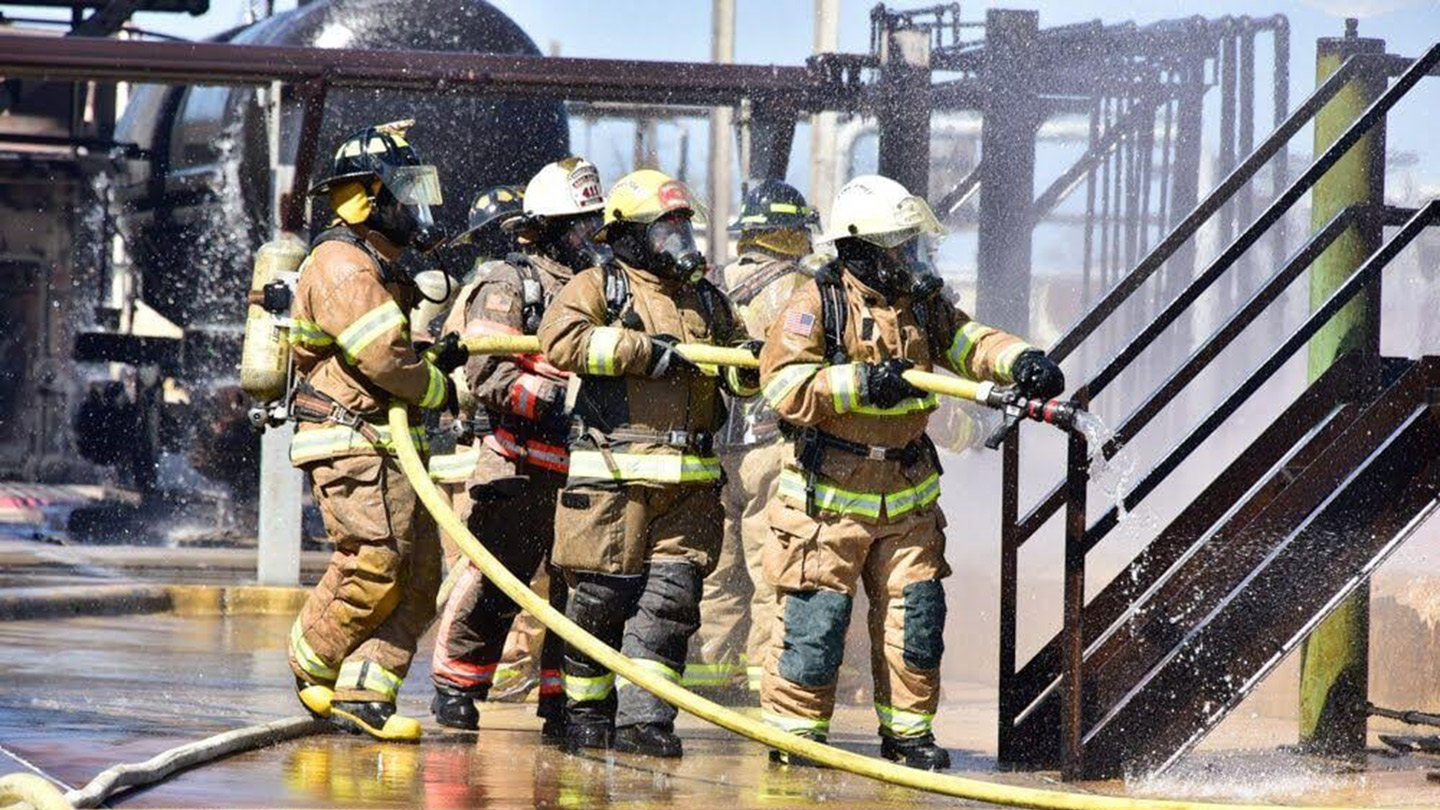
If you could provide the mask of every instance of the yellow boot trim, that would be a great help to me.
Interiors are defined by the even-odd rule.
[[[309,712],[320,718],[330,717],[331,712],[331,706],[334,696],[334,692],[332,688],[322,685],[310,685],[298,692],[299,699]]]
[[[370,736],[380,740],[410,742],[418,741],[422,736],[422,729],[418,720],[397,713],[390,716],[382,728],[377,729],[356,715],[337,707],[332,707],[331,716],[342,718],[352,723]]]

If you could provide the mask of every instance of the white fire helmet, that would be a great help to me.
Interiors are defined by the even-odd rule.
[[[592,163],[580,157],[568,157],[544,166],[529,182],[524,191],[524,211],[526,215],[548,217],[570,216],[603,211],[605,202],[597,167]]]
[[[884,248],[895,247],[917,236],[942,237],[946,232],[926,201],[908,191],[897,181],[878,175],[861,175],[851,180],[840,189],[831,208],[828,229],[817,239],[818,243],[831,243],[842,238],[855,237]]]

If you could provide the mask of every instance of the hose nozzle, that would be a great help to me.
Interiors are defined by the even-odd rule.
[[[1046,400],[1025,398],[1013,387],[993,387],[984,396],[984,404],[1001,411],[1004,415],[1004,422],[985,442],[986,447],[993,450],[999,448],[1010,429],[1023,418],[1053,425],[1067,432],[1075,430],[1075,418],[1079,408],[1075,403],[1058,399]]]

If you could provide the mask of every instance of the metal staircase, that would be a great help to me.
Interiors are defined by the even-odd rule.
[[[1162,769],[1194,746],[1440,505],[1440,358],[1383,359],[1352,354],[1333,365],[1241,452],[1097,595],[1085,599],[1086,556],[1118,523],[1118,507],[1092,520],[1087,510],[1087,448],[1083,436],[1070,438],[1067,476],[1023,516],[1019,507],[1020,440],[1012,430],[1003,451],[999,760],[1012,767],[1061,767],[1067,778],[1097,778]],[[1050,356],[1062,360],[1080,347],[1349,81],[1376,74],[1399,77],[1275,201],[1074,394],[1087,405],[1136,360],[1393,107],[1440,62],[1440,44],[1413,61],[1380,54],[1353,55],[1054,346]],[[1356,296],[1377,288],[1383,268],[1428,226],[1440,223],[1440,199],[1414,210],[1352,205],[1319,229],[1119,425],[1107,456],[1138,434],[1289,288],[1332,243],[1353,226],[1399,226],[1399,230],[1134,485],[1124,504],[1135,509]],[[1065,529],[1064,627],[1027,662],[1016,661],[1018,550],[1062,509]]]

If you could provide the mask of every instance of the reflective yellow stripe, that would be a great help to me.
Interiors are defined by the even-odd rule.
[[[782,213],[800,213],[800,207],[794,204],[778,203],[771,203],[769,207],[771,212]]]
[[[968,321],[955,333],[950,347],[947,352],[947,356],[954,368],[967,376],[974,377],[973,370],[969,365],[971,356],[979,340],[996,330],[973,321]]]
[[[773,407],[779,407],[780,403],[795,389],[819,371],[822,365],[814,363],[798,363],[782,367],[763,385],[763,395],[766,401]]]
[[[934,503],[940,495],[939,472],[934,472],[917,485],[891,493],[866,493],[852,492],[821,481],[816,483],[815,502],[816,508],[842,514],[854,514],[878,519],[883,514],[891,519]],[[800,504],[805,503],[806,491],[804,475],[799,471],[788,469],[782,471],[778,484],[780,495]]]
[[[804,718],[763,711],[762,716],[764,722],[788,732],[809,735],[819,734],[828,735],[830,724],[830,718]]]
[[[353,365],[356,361],[356,357],[373,341],[390,330],[399,327],[404,335],[408,324],[406,316],[393,299],[376,307],[355,321],[335,339],[347,359]]]
[[[759,392],[760,388],[753,386],[748,386],[743,383],[741,378],[742,372],[747,371],[737,367],[726,367],[724,372],[731,390],[737,395],[741,397],[749,397]]]
[[[681,683],[686,686],[724,686],[730,682],[746,668],[738,661],[717,663],[694,663],[686,665]]]
[[[763,678],[763,667],[757,665],[747,666],[746,671],[748,687],[751,691],[760,691],[761,685]]]
[[[901,710],[876,701],[875,709],[882,727],[893,734],[899,736],[917,736],[933,731],[934,714]]]
[[[1013,364],[1020,354],[1034,347],[1017,340],[1016,343],[1001,352],[995,362],[995,375],[1000,382],[1009,382],[1013,381],[1012,370]]]
[[[292,318],[290,330],[290,341],[294,344],[316,347],[328,346],[334,343],[334,338],[326,332],[317,323],[298,318]]]
[[[426,392],[418,404],[421,408],[436,409],[445,405],[446,393],[446,376],[434,365],[426,361],[429,376],[429,380]]]
[[[573,675],[566,673],[563,677],[564,690],[567,697],[571,700],[579,702],[604,700],[614,689],[615,676],[610,673],[594,677],[586,677]]]
[[[303,631],[298,618],[292,625],[290,636],[290,645],[296,660],[302,670],[316,680],[324,682],[333,682],[336,678],[338,673],[336,669],[326,664],[304,637]]]
[[[718,482],[722,476],[719,457],[672,454],[661,455],[655,454],[610,453],[608,460],[614,464],[613,470],[604,453],[593,450],[580,450],[570,453],[569,480],[596,479],[611,481],[628,481],[637,480],[667,483]]]
[[[634,657],[633,663],[637,666],[674,683],[680,683],[681,675],[678,671],[659,661]],[[616,682],[616,688],[634,688],[635,685],[625,678],[618,678]]]
[[[937,472],[930,475],[919,484],[901,491],[885,495],[886,515],[892,518],[900,516],[914,509],[926,506],[934,502],[938,499],[940,492],[939,474]]]
[[[880,494],[850,492],[823,482],[817,482],[815,496],[815,505],[823,510],[845,514],[856,514],[878,519],[881,515],[884,496]],[[778,484],[779,494],[804,505],[806,497],[806,487],[803,474],[795,470],[787,469],[782,471]]]
[[[356,690],[373,692],[381,695],[383,700],[393,703],[402,683],[402,678],[373,661],[363,660],[347,660],[341,667],[335,686],[336,690]]]
[[[373,425],[380,438],[379,443],[371,443],[356,430],[347,426],[338,425],[331,427],[297,432],[291,443],[290,456],[292,463],[298,464],[355,450],[377,450],[384,454],[393,455],[394,451],[388,426]],[[422,452],[428,448],[428,437],[423,427],[412,427],[410,431],[412,438]]]
[[[440,483],[463,483],[469,479],[478,461],[480,455],[478,450],[468,450],[457,453],[432,456],[429,461],[428,470],[431,479]]]
[[[862,404],[853,409],[855,413],[864,415],[885,417],[902,416],[918,412],[926,412],[938,408],[938,397],[934,394],[928,394],[920,399],[914,397],[905,399],[890,408],[880,408]]]
[[[617,376],[617,348],[623,329],[616,327],[596,327],[591,331],[587,353],[586,373],[594,375]]]
[[[853,363],[829,366],[825,370],[828,382],[831,389],[834,409],[837,414],[843,414],[856,410],[859,405],[859,365]]]

